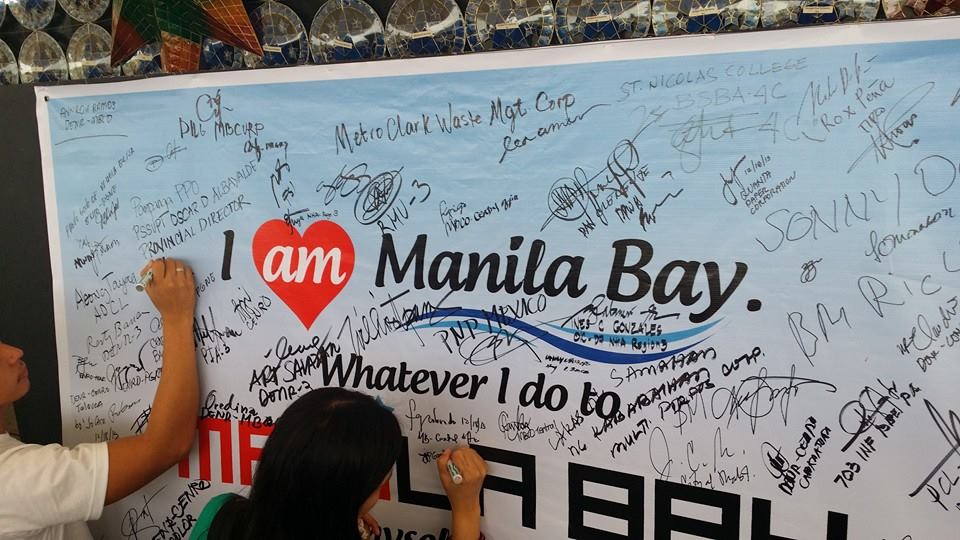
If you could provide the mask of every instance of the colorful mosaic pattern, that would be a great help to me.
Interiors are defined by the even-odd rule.
[[[262,55],[263,51],[257,39],[241,0],[114,0],[113,28],[115,37],[112,55],[113,66],[121,63],[148,42],[157,41],[161,42],[161,56],[164,70],[170,72],[196,71],[199,67],[202,41],[206,37],[211,37],[230,45],[247,50],[256,55]]]
[[[127,76],[145,76],[157,73],[162,73],[161,58],[160,54],[161,46],[159,42],[152,42],[143,46],[128,60],[122,66],[122,73]]]
[[[201,48],[200,68],[205,71],[214,70],[225,70],[240,69],[244,67],[242,49],[229,45],[219,40],[205,38]]]

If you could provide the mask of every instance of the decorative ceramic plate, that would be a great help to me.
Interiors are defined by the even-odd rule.
[[[0,85],[19,84],[19,70],[16,58],[13,52],[10,48],[4,41],[0,40]]]
[[[653,33],[658,36],[698,33],[712,33],[756,29],[760,20],[760,0],[653,0],[653,14],[652,19]]]
[[[557,31],[561,42],[566,44],[629,38],[639,38],[647,34],[650,23],[650,1],[640,0],[557,0]]]
[[[101,18],[105,14],[108,7],[110,7],[110,0],[59,0],[60,5],[69,16],[81,22],[88,23],[96,21]]]
[[[67,61],[63,51],[59,44],[48,34],[42,31],[35,31],[26,38],[21,47],[19,60],[20,78],[23,83],[44,83],[68,79]]]
[[[470,0],[466,10],[466,17],[468,40],[472,51],[523,48],[549,45],[553,37],[556,25],[554,9],[550,0]]]
[[[243,56],[247,67],[267,67],[306,64],[309,56],[307,33],[303,23],[291,8],[274,0],[270,0],[257,7],[251,14],[250,19],[265,54],[261,59],[252,53],[244,51]]]
[[[56,0],[2,0],[8,4],[11,12],[20,24],[26,28],[32,30],[39,30],[45,27],[50,23],[56,8]]]
[[[314,63],[320,64],[381,58],[385,56],[385,41],[383,24],[373,7],[362,0],[327,0],[320,8],[313,19],[310,30],[309,41],[310,50]]]
[[[762,12],[762,23],[765,28],[772,28],[799,25],[824,24],[837,22],[840,18],[839,3],[835,0],[768,0],[762,2],[761,8]]]
[[[879,12],[880,4],[880,0],[837,0],[835,3],[839,22],[849,22],[872,21],[876,19]],[[957,0],[959,6],[960,0]]]
[[[113,75],[113,69],[111,65],[111,34],[97,24],[87,23],[80,27],[72,36],[67,48],[67,57],[70,79],[93,79]]]
[[[391,57],[408,57],[463,53],[466,41],[465,23],[458,5],[452,0],[397,0],[388,13],[385,35],[387,48]]]

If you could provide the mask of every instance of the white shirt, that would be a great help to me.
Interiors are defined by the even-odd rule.
[[[81,444],[72,449],[57,445],[39,445],[23,444],[7,434],[0,434],[0,540],[93,540],[85,521],[98,519],[103,510],[108,474],[108,451],[106,443]]]

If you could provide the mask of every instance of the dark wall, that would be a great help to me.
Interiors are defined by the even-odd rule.
[[[34,89],[26,86],[0,87],[0,201],[0,339],[23,348],[31,375],[31,390],[25,398],[16,404],[17,420],[24,441],[44,443],[61,441],[56,348],[53,315],[51,275],[36,117]]]

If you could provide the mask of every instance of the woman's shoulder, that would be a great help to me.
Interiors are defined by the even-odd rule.
[[[225,493],[212,498],[202,510],[193,527],[190,540],[206,540],[210,528],[217,514],[225,504],[237,496],[235,493]]]

